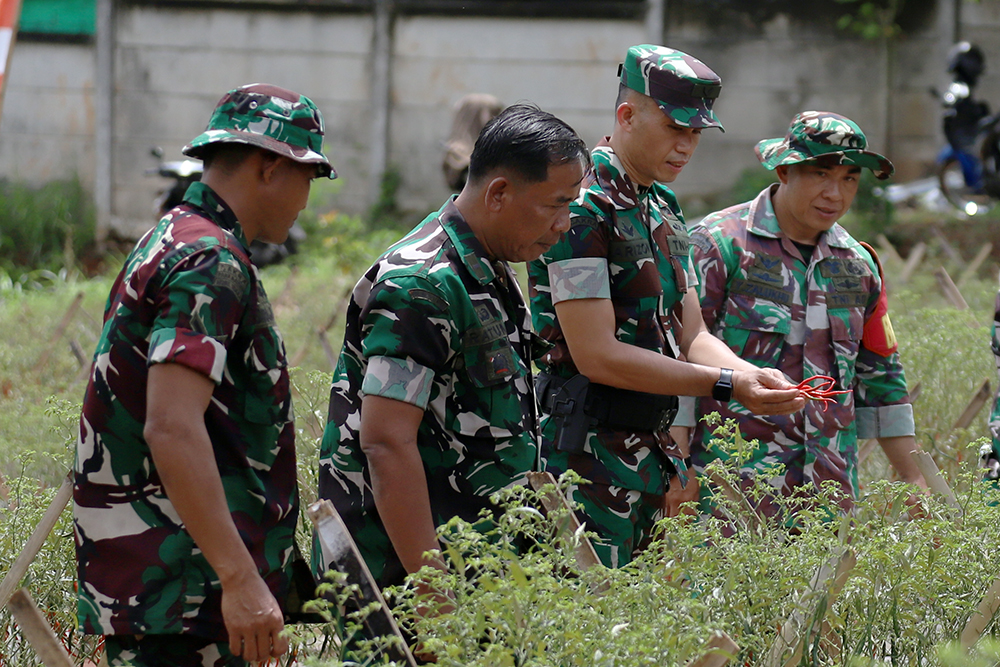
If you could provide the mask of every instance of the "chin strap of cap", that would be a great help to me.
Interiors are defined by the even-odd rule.
[[[881,282],[881,288],[877,304],[873,313],[866,321],[864,326],[862,343],[868,349],[884,357],[888,357],[898,350],[898,343],[891,324],[888,312],[888,301],[883,269],[877,254],[872,246],[864,242],[859,242],[871,255],[876,264]]]

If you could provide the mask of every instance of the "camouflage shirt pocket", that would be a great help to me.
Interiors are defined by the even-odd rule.
[[[471,381],[472,385],[478,388],[484,388],[510,381],[516,377],[523,375],[524,371],[509,341],[505,338],[503,339],[467,347],[464,354],[465,370]]]
[[[791,309],[789,305],[730,290],[726,303],[722,334],[722,338],[737,356],[756,365],[764,367],[772,367],[776,365],[783,347],[785,336],[791,331]]]
[[[856,361],[863,334],[864,320],[864,311],[860,308],[828,308],[831,340],[838,379],[843,388],[848,389],[852,387],[856,372]]]

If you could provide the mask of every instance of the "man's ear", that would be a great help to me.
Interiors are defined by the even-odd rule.
[[[265,184],[269,184],[272,180],[277,170],[284,158],[276,153],[266,150],[259,151],[260,159],[259,167],[261,179]]]
[[[501,211],[509,198],[512,185],[510,179],[505,176],[496,176],[489,182],[484,190],[484,203],[488,211],[495,213]]]
[[[778,178],[781,184],[787,184],[788,180],[788,172],[791,165],[779,165],[775,167],[774,171]]]
[[[616,107],[616,120],[619,125],[626,129],[630,129],[636,112],[636,108],[630,101],[626,100]]]

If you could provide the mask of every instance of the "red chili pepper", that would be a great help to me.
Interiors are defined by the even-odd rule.
[[[823,375],[815,375],[800,382],[796,387],[803,397],[813,400],[819,400],[823,402],[823,412],[826,412],[829,404],[837,402],[832,396],[850,393],[850,390],[832,390],[837,383],[832,377]],[[812,383],[818,380],[821,382],[814,387]]]

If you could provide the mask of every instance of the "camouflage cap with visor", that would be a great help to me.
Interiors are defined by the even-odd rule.
[[[622,85],[651,97],[665,114],[680,126],[696,128],[716,127],[725,131],[712,108],[722,89],[721,78],[711,69],[699,60],[683,52],[661,46],[646,44],[629,47],[624,63],[619,66],[619,74]]]
[[[240,143],[260,147],[299,162],[317,165],[319,175],[335,179],[336,173],[327,157],[322,152],[324,125],[321,112],[309,98],[289,90],[269,84],[254,83],[227,92],[218,102],[205,131],[183,148],[183,154],[200,159],[208,146],[218,143]]]
[[[894,171],[894,167],[886,157],[867,149],[867,138],[857,124],[844,116],[832,112],[806,111],[795,116],[785,137],[762,140],[754,148],[759,160],[770,171],[781,165],[791,165],[826,156],[834,156],[839,164],[852,165],[870,169],[878,179],[887,179]]]

